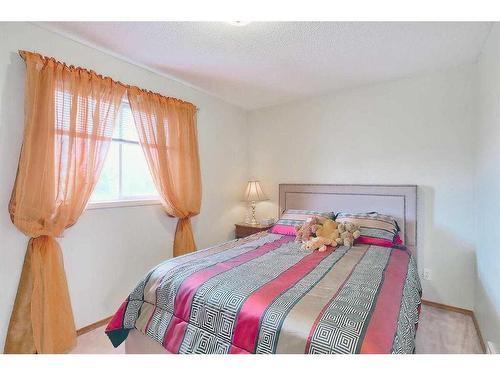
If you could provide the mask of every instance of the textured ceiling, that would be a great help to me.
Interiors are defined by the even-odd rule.
[[[279,22],[256,22],[240,27],[221,22],[48,22],[40,25],[78,40],[122,56],[128,60],[188,83],[246,109],[254,109],[312,96],[331,91],[399,78],[421,72],[445,68],[475,61],[491,27],[489,23],[410,23]]]

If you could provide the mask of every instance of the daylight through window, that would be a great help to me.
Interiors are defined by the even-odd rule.
[[[99,180],[90,199],[90,203],[103,202],[157,199],[159,198],[157,191],[155,187],[144,155],[139,142],[138,136],[130,106],[127,101],[123,101],[120,109],[107,157]]]

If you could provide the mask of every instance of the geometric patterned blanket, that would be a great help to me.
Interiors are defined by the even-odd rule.
[[[421,292],[420,283],[415,263],[409,252],[403,249],[364,245],[349,247],[330,248],[324,252],[302,250],[293,237],[264,232],[165,261],[149,271],[119,308],[106,329],[107,334],[115,347],[124,342],[130,329],[137,329],[172,353],[414,353]]]

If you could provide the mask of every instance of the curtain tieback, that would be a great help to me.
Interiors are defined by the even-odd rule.
[[[189,253],[196,250],[196,245],[194,239],[190,217],[191,216],[186,216],[178,219],[174,240],[173,253],[174,257],[185,254]]]

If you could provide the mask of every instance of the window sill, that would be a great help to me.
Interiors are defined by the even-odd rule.
[[[111,201],[95,202],[87,204],[86,210],[101,209],[113,208],[122,207],[147,206],[156,205],[161,205],[161,200],[156,198],[154,199],[143,199],[131,200]]]

